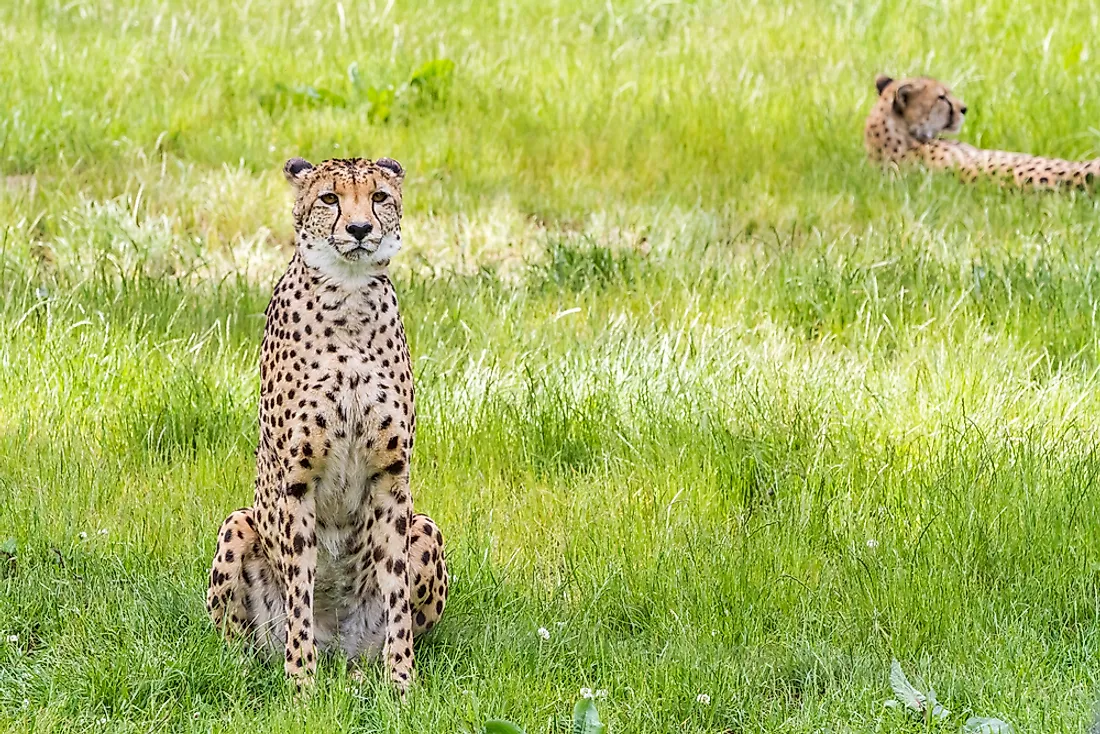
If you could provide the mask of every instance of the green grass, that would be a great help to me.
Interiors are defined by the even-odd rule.
[[[486,718],[511,718],[532,733],[558,731],[581,687],[608,690],[599,710],[613,732],[918,732],[923,726],[883,706],[891,657],[930,683],[954,714],[938,731],[956,731],[969,713],[1002,716],[1023,732],[1083,732],[1100,691],[1100,203],[1084,196],[1031,195],[922,175],[885,176],[863,163],[861,131],[876,72],[937,75],[952,84],[971,110],[962,138],[982,145],[1069,157],[1100,156],[1099,12],[1086,0],[799,2],[317,2],[313,0],[6,0],[0,11],[0,541],[15,540],[16,558],[0,558],[0,728],[15,732],[475,732]],[[420,427],[413,477],[417,504],[445,529],[454,586],[443,625],[418,647],[419,683],[409,705],[396,705],[378,674],[355,686],[338,659],[323,660],[317,696],[294,704],[277,667],[221,642],[202,612],[205,578],[218,522],[251,499],[262,312],[290,240],[289,192],[278,171],[288,156],[392,155],[406,164],[406,248],[395,273],[416,365]],[[452,84],[435,99],[406,92],[389,121],[374,119],[347,70],[356,63],[363,86],[399,85],[436,57],[454,61]],[[308,84],[348,103],[309,105],[285,91]]]

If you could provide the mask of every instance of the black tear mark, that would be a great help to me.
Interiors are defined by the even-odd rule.
[[[376,220],[379,224],[379,232],[384,236],[385,234],[382,220],[377,211],[376,206],[378,202],[375,202],[372,196],[371,201],[371,206],[372,212]],[[388,196],[385,201],[389,202],[388,201],[393,197]]]
[[[336,216],[333,221],[330,234],[330,238],[335,239],[335,229],[342,215],[339,197],[337,195],[336,208]],[[335,177],[333,177],[332,184],[332,189],[335,194],[336,182]]]

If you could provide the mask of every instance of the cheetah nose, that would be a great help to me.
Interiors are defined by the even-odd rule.
[[[965,115],[967,112],[967,106],[963,105],[960,109],[961,114]]]
[[[360,241],[372,231],[373,227],[370,222],[354,222],[346,225],[346,231],[358,241]]]

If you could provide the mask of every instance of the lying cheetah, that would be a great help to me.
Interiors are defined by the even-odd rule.
[[[207,594],[208,615],[227,635],[244,634],[266,650],[285,650],[285,672],[300,685],[312,681],[319,650],[341,650],[351,658],[382,652],[390,678],[403,695],[413,680],[413,637],[432,628],[443,614],[448,584],[441,533],[429,517],[413,513],[408,468],[415,435],[414,387],[409,352],[387,266],[401,246],[402,166],[392,159],[327,160],[317,166],[297,157],[286,162],[283,173],[295,189],[296,251],[267,308],[261,362],[260,432],[254,506],[233,512],[220,528]]]
[[[920,163],[934,170],[955,170],[968,182],[982,176],[1009,179],[1018,187],[1049,188],[1066,185],[1091,189],[1095,178],[1100,172],[1100,159],[1085,161],[1069,161],[1001,151],[981,149],[958,141],[941,139],[940,135],[958,133],[968,108],[940,82],[926,77],[895,80],[883,75],[875,79],[879,95],[867,120],[864,135],[865,146],[871,160],[887,163]]]

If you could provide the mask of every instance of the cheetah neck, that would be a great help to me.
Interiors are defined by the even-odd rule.
[[[396,292],[386,268],[352,279],[332,276],[329,272],[311,266],[299,250],[295,253],[276,291],[276,296],[299,299],[307,294],[320,312],[329,315],[329,323],[340,330],[347,339],[357,339],[361,331],[371,329],[378,320],[390,320],[396,316],[397,308]]]
[[[915,138],[902,120],[897,117],[886,100],[880,99],[875,105],[867,120],[864,134],[866,151],[872,160],[889,163],[898,163],[910,160],[923,144]]]

